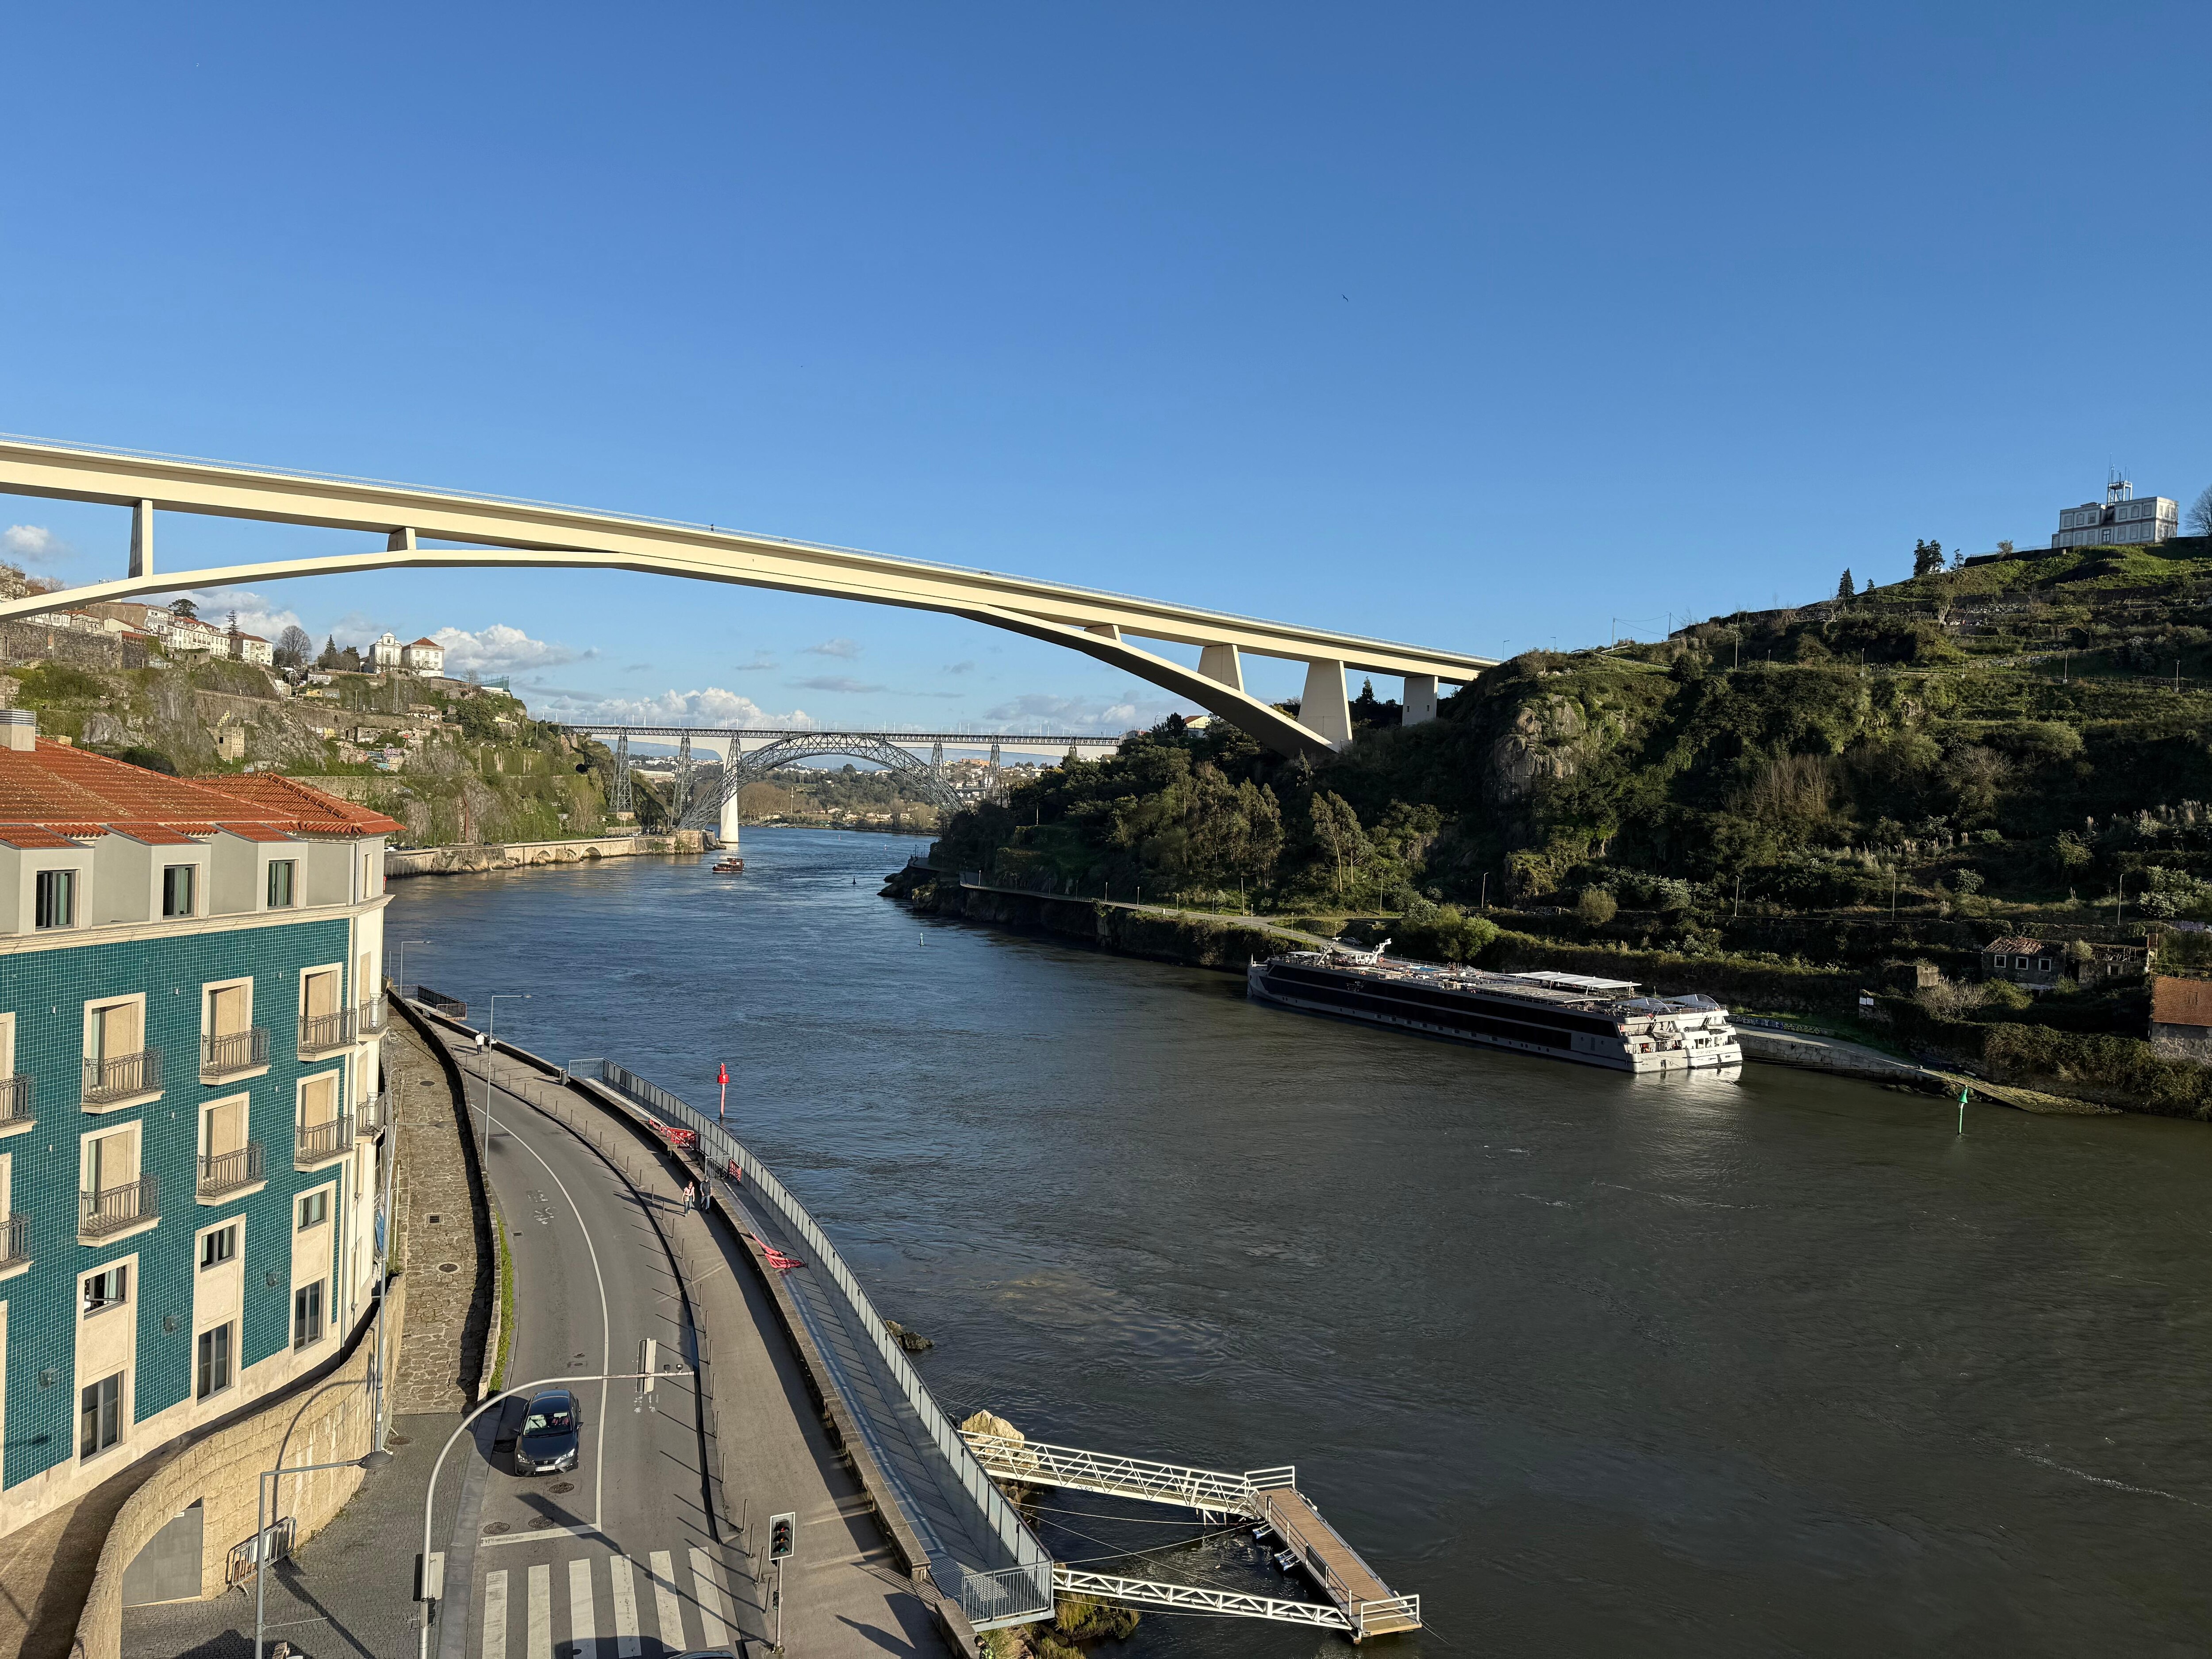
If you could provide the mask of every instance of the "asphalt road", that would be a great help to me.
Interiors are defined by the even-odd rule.
[[[477,1434],[452,1455],[471,1459],[456,1511],[435,1523],[447,1558],[440,1659],[566,1659],[574,1652],[642,1659],[763,1633],[749,1560],[709,1511],[699,1395],[690,1382],[661,1380],[646,1401],[634,1381],[572,1383],[582,1420],[580,1456],[574,1473],[525,1477],[514,1472],[513,1439],[524,1402],[488,1413]],[[506,1383],[637,1371],[644,1339],[658,1340],[662,1366],[695,1364],[698,1348],[662,1232],[680,1206],[661,1194],[637,1192],[594,1147],[511,1093],[493,1088],[487,1117],[483,1080],[468,1077],[471,1124],[485,1139],[485,1168],[514,1257],[515,1313]]]

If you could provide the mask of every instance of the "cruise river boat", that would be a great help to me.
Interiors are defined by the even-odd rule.
[[[1743,1061],[1741,1046],[1724,1006],[1702,995],[1668,998],[1639,994],[1637,982],[1555,972],[1497,973],[1383,957],[1380,951],[1312,951],[1291,952],[1250,963],[1247,994],[1252,1000],[1525,1053],[1641,1074],[1737,1066]]]

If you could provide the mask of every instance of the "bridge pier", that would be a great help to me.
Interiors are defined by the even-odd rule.
[[[1199,672],[1242,693],[1244,690],[1240,653],[1234,643],[1202,646]]]
[[[1328,742],[1333,749],[1341,750],[1351,747],[1352,735],[1345,667],[1340,660],[1310,659],[1297,718],[1300,723]]]
[[[1437,717],[1438,690],[1437,677],[1431,675],[1409,675],[1405,676],[1402,702],[1402,724],[1408,726],[1432,720]]]

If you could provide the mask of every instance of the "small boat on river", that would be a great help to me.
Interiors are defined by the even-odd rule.
[[[732,856],[722,859],[711,866],[711,872],[718,874],[732,874],[742,873],[745,866],[741,857]]]
[[[1382,953],[1333,950],[1289,952],[1249,966],[1247,994],[1255,1000],[1639,1074],[1738,1066],[1743,1062],[1741,1047],[1725,1007],[1702,995],[1667,998],[1639,994],[1637,982],[1555,972],[1502,973],[1385,958]]]

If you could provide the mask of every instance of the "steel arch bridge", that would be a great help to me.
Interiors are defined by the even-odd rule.
[[[764,781],[772,771],[809,759],[836,755],[867,761],[898,776],[914,790],[918,799],[950,811],[963,804],[939,765],[924,761],[894,743],[865,734],[826,732],[787,737],[749,754],[732,754],[721,769],[719,790],[692,790],[681,810],[678,827],[714,830],[723,822],[724,811],[746,784]]]

